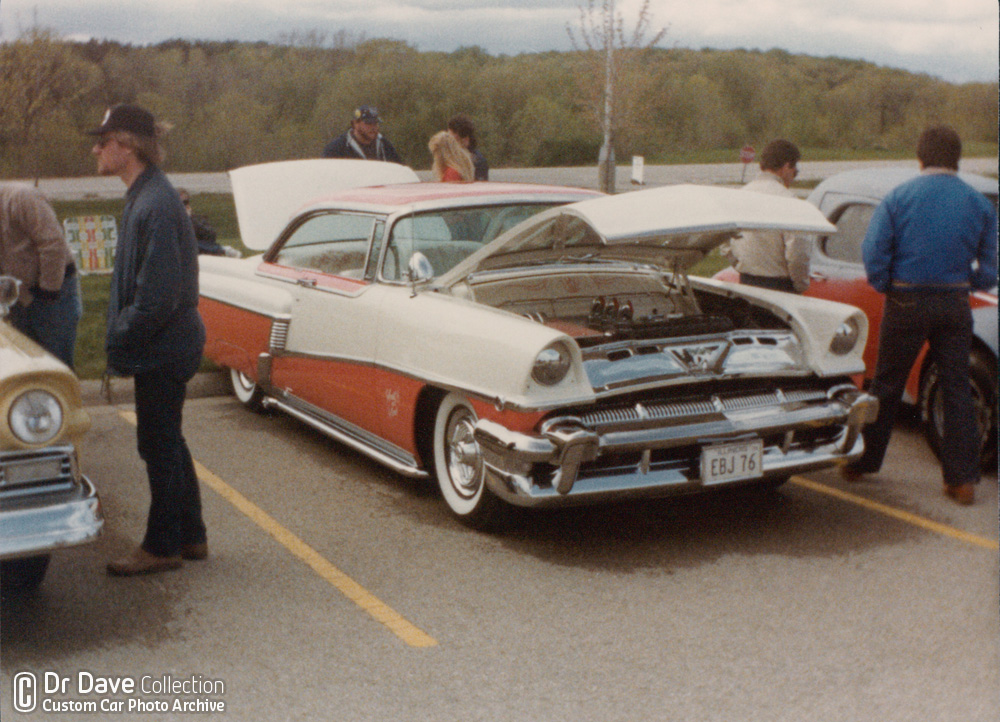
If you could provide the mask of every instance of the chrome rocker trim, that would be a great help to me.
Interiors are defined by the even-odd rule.
[[[301,421],[333,439],[367,456],[406,477],[421,479],[428,477],[428,473],[419,467],[416,459],[404,450],[380,439],[356,426],[289,394],[285,394],[283,398],[272,396],[265,396],[261,402],[264,408],[276,408]]]
[[[475,436],[483,452],[485,480],[490,490],[510,504],[531,507],[557,506],[633,496],[656,496],[704,490],[699,470],[686,463],[651,463],[653,451],[783,435],[783,444],[765,444],[763,451],[763,476],[749,481],[758,483],[855,459],[863,453],[862,427],[877,417],[878,399],[847,384],[830,389],[821,402],[810,404],[793,403],[729,410],[716,400],[716,413],[652,421],[646,419],[602,424],[599,432],[572,417],[555,418],[543,425],[540,436],[519,433],[484,418],[476,423]],[[842,426],[836,437],[825,442],[792,447],[794,432],[838,425]],[[625,452],[640,453],[639,463],[587,472],[585,464],[606,455]],[[551,483],[538,484],[535,473],[539,464],[551,471]],[[744,479],[719,485],[748,483]]]

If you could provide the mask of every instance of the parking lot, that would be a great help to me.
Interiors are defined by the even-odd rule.
[[[144,529],[148,498],[126,396],[113,405],[92,400],[83,464],[102,494],[107,524],[98,544],[57,554],[37,596],[2,599],[2,719],[187,719],[194,716],[234,719],[321,720],[994,720],[1000,695],[996,473],[983,476],[975,506],[959,507],[942,497],[938,466],[912,421],[897,428],[884,472],[871,482],[850,485],[832,470],[794,478],[778,491],[519,514],[502,532],[483,535],[452,521],[432,484],[400,478],[285,416],[252,414],[228,396],[207,395],[188,401],[184,429],[198,466],[212,553],[209,560],[149,578],[117,579],[104,575],[104,563],[134,546]],[[67,692],[38,695],[78,711],[14,714],[10,692],[16,674],[69,678]],[[126,676],[140,688],[131,695],[106,688]],[[161,691],[177,679],[188,685],[179,694]]]

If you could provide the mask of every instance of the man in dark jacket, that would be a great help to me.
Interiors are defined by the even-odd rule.
[[[377,109],[365,104],[354,111],[349,129],[326,145],[321,156],[325,158],[332,158],[374,160],[392,162],[402,164],[402,160],[394,147],[380,132],[380,120]]]
[[[158,166],[164,157],[160,140],[166,131],[149,112],[136,106],[119,105],[109,109],[100,126],[89,133],[99,137],[93,148],[99,174],[120,176],[127,186],[125,207],[119,232],[108,309],[106,347],[109,374],[134,377],[138,450],[147,467],[152,499],[144,542],[128,556],[107,565],[109,575],[126,576],[163,571],[180,567],[183,559],[204,559],[207,555],[206,531],[202,520],[200,495],[192,459],[180,429],[186,383],[198,369],[206,336],[198,311],[198,276],[197,245],[192,225],[178,194]]]

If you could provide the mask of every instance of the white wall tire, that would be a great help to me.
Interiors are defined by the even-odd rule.
[[[450,511],[464,523],[475,528],[483,528],[494,525],[498,521],[502,511],[503,504],[486,486],[481,451],[473,436],[473,430],[477,417],[469,402],[459,394],[450,393],[442,400],[435,417],[433,440],[434,470],[443,497]]]
[[[263,393],[256,383],[244,374],[236,369],[230,368],[230,383],[234,394],[241,403],[248,408],[256,411],[262,408]]]

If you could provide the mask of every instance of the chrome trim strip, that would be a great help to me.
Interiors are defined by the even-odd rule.
[[[324,273],[310,269],[293,269],[307,271],[332,278],[342,279],[361,284],[356,291],[351,292],[323,285],[307,286],[312,291],[329,293],[347,298],[356,298],[373,286],[372,282],[362,279],[351,278],[341,275]],[[255,276],[286,284],[295,287],[303,287],[300,278],[293,278],[277,274],[268,273],[258,269],[254,271]],[[287,266],[280,266],[284,268],[292,268]]]
[[[424,470],[419,468],[416,458],[403,449],[379,438],[372,434],[301,399],[285,393],[282,399],[267,395],[262,402],[264,408],[276,408],[311,426],[317,430],[405,476],[412,478],[426,478],[430,475]]]

